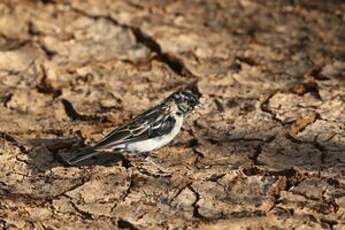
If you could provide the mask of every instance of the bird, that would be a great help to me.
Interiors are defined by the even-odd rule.
[[[74,165],[93,157],[101,153],[109,152],[114,153],[121,153],[126,152],[138,154],[147,153],[160,148],[168,144],[176,137],[180,130],[187,115],[200,105],[200,93],[188,89],[183,89],[172,93],[159,104],[149,109],[123,125],[113,130],[96,144],[87,148],[83,149],[74,156],[67,160],[68,165]]]

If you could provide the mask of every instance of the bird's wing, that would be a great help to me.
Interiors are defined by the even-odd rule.
[[[175,124],[175,120],[173,116],[172,117],[169,110],[169,106],[164,106],[160,105],[152,108],[144,113],[138,116],[134,119],[125,125],[115,129],[102,139],[99,143],[94,146],[96,150],[110,149],[120,145],[127,144],[138,141],[156,137],[162,135],[167,134],[173,129]]]
[[[82,150],[76,155],[71,158],[66,160],[67,164],[73,165],[97,155],[101,152],[116,151],[120,152],[124,149],[125,145],[137,141],[143,140],[160,136],[170,133],[174,127],[176,122],[175,118],[169,113],[169,108],[164,106],[159,106],[151,109],[141,115],[140,115],[130,122],[114,130],[101,140],[99,143],[92,147],[88,147]]]

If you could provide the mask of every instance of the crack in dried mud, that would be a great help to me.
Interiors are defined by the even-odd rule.
[[[342,15],[345,5],[338,1],[281,1],[277,2],[260,0],[201,2],[177,1],[162,3],[155,1],[132,2],[122,1],[99,3],[90,1],[76,2],[49,0],[14,2],[6,0],[0,4],[0,90],[0,163],[2,167],[0,186],[0,228],[35,229],[71,228],[178,229],[200,228],[211,229],[260,228],[264,229],[281,228],[343,229],[345,185],[343,181],[344,117],[343,82],[344,61]],[[188,129],[183,129],[177,138],[180,144],[157,150],[158,159],[163,159],[168,173],[153,165],[141,165],[126,158],[116,164],[111,159],[75,167],[67,167],[60,154],[82,144],[83,140],[98,140],[102,128],[117,124],[150,106],[171,91],[183,86],[192,88],[207,100],[197,118],[193,115],[186,121]],[[191,124],[189,119],[198,119]],[[114,177],[103,176],[114,173]]]
[[[156,55],[152,58],[165,64],[174,72],[178,75],[183,77],[187,77],[196,78],[196,76],[189,71],[185,66],[182,61],[173,55],[162,51],[161,47],[157,41],[139,28],[130,25],[124,24],[120,24],[117,20],[112,17],[108,15],[92,15],[87,12],[74,7],[70,4],[68,4],[71,9],[75,12],[84,16],[97,20],[101,18],[106,20],[112,23],[113,25],[122,27],[123,28],[131,30],[135,36],[138,42],[142,44],[151,50]]]

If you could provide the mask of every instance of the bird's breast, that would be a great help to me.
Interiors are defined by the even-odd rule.
[[[141,141],[128,144],[127,149],[130,152],[149,152],[164,146],[171,142],[176,136],[179,132],[182,126],[183,122],[183,117],[181,116],[175,116],[176,122],[174,127],[169,134],[167,134],[153,138]]]

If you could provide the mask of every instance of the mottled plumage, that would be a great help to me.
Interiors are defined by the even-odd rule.
[[[181,129],[185,115],[194,109],[199,103],[199,99],[197,95],[188,90],[184,90],[173,93],[158,105],[148,110],[122,126],[115,129],[102,139],[95,146],[86,148],[70,159],[66,161],[72,165],[92,157],[102,152],[112,152],[119,153],[124,151],[137,153],[148,152],[161,147],[171,142]]]

